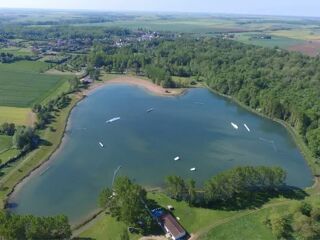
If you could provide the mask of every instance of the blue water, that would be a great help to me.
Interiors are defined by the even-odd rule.
[[[12,211],[21,214],[50,215],[66,214],[73,223],[85,217],[97,207],[97,197],[102,187],[111,185],[115,169],[121,166],[119,174],[128,176],[135,181],[147,187],[162,186],[165,176],[174,174],[187,178],[193,178],[200,184],[207,179],[220,172],[239,165],[257,165],[280,166],[288,172],[287,183],[299,187],[304,187],[312,185],[312,174],[298,149],[284,127],[279,124],[250,112],[227,99],[216,95],[205,89],[193,89],[183,96],[173,97],[165,97],[155,96],[137,87],[126,85],[110,85],[98,90],[77,105],[72,112],[64,146],[53,157],[53,161],[41,171],[33,176],[15,195],[10,201],[18,205]],[[120,116],[120,121],[107,124],[106,120]],[[231,126],[231,121],[239,126],[238,131]],[[251,128],[249,133],[244,126],[244,122]],[[172,160],[177,156],[181,156],[180,162]],[[150,114],[145,111],[150,108],[155,108]],[[104,143],[104,149],[99,146],[99,142]],[[189,171],[194,167],[198,170],[194,172]]]

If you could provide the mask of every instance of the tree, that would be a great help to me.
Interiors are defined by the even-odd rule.
[[[273,234],[279,239],[286,238],[289,234],[290,236],[290,227],[288,219],[288,217],[284,216],[282,216],[276,212],[274,212],[270,215],[269,220],[272,231]]]
[[[25,239],[29,240],[38,239],[69,239],[71,236],[71,228],[68,222],[68,218],[64,216],[48,217],[36,217],[31,215],[23,216],[15,215],[1,210],[0,215],[0,237],[10,240],[19,239]]]
[[[196,185],[195,187],[196,183],[195,180],[191,179],[190,178],[187,182],[186,187],[188,192],[188,196],[187,200],[190,205],[193,205],[196,201],[197,196],[196,191]]]
[[[174,199],[178,200],[182,200],[185,198],[186,194],[186,185],[183,179],[184,178],[182,178],[178,176],[167,176],[165,180],[166,187],[166,191],[168,195]]]
[[[112,194],[111,190],[106,188],[100,193],[99,200],[99,205],[106,208],[110,211],[111,215],[124,222],[128,225],[140,228],[139,222],[143,222],[144,226],[142,231],[150,229],[149,224],[152,224],[151,218],[145,208],[144,203],[147,202],[146,195],[146,191],[140,186],[136,184],[132,183],[130,179],[126,177],[118,177],[114,183]]]
[[[110,208],[111,206],[112,200],[113,194],[112,190],[108,188],[105,188],[100,192],[99,197],[99,207],[104,208]]]
[[[22,151],[29,151],[33,149],[37,146],[39,142],[39,138],[35,133],[34,129],[33,129],[29,127],[26,127],[22,126],[24,127],[18,127],[13,137],[13,143],[16,147]]]
[[[3,123],[0,127],[0,135],[3,134],[1,135],[13,136],[15,132],[16,128],[14,123]]]

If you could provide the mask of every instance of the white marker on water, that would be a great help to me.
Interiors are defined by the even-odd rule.
[[[238,130],[238,127],[235,123],[231,122],[231,124],[233,128]]]
[[[249,133],[251,131],[249,127],[245,124],[244,125],[244,126],[247,130]]]

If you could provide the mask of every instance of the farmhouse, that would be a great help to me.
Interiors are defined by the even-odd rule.
[[[165,213],[161,218],[161,221],[165,230],[170,237],[171,239],[176,240],[181,239],[186,236],[186,232],[176,219],[169,213]]]

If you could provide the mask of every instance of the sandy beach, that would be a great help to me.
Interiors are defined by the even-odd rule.
[[[178,88],[166,88],[166,89],[147,80],[132,76],[127,76],[123,75],[125,76],[116,76],[113,79],[99,82],[96,82],[88,87],[89,88],[85,90],[80,93],[84,95],[89,95],[96,90],[104,86],[112,84],[127,84],[137,86],[142,88],[148,91],[153,94],[160,96],[176,96],[184,94],[186,91],[186,89]]]

